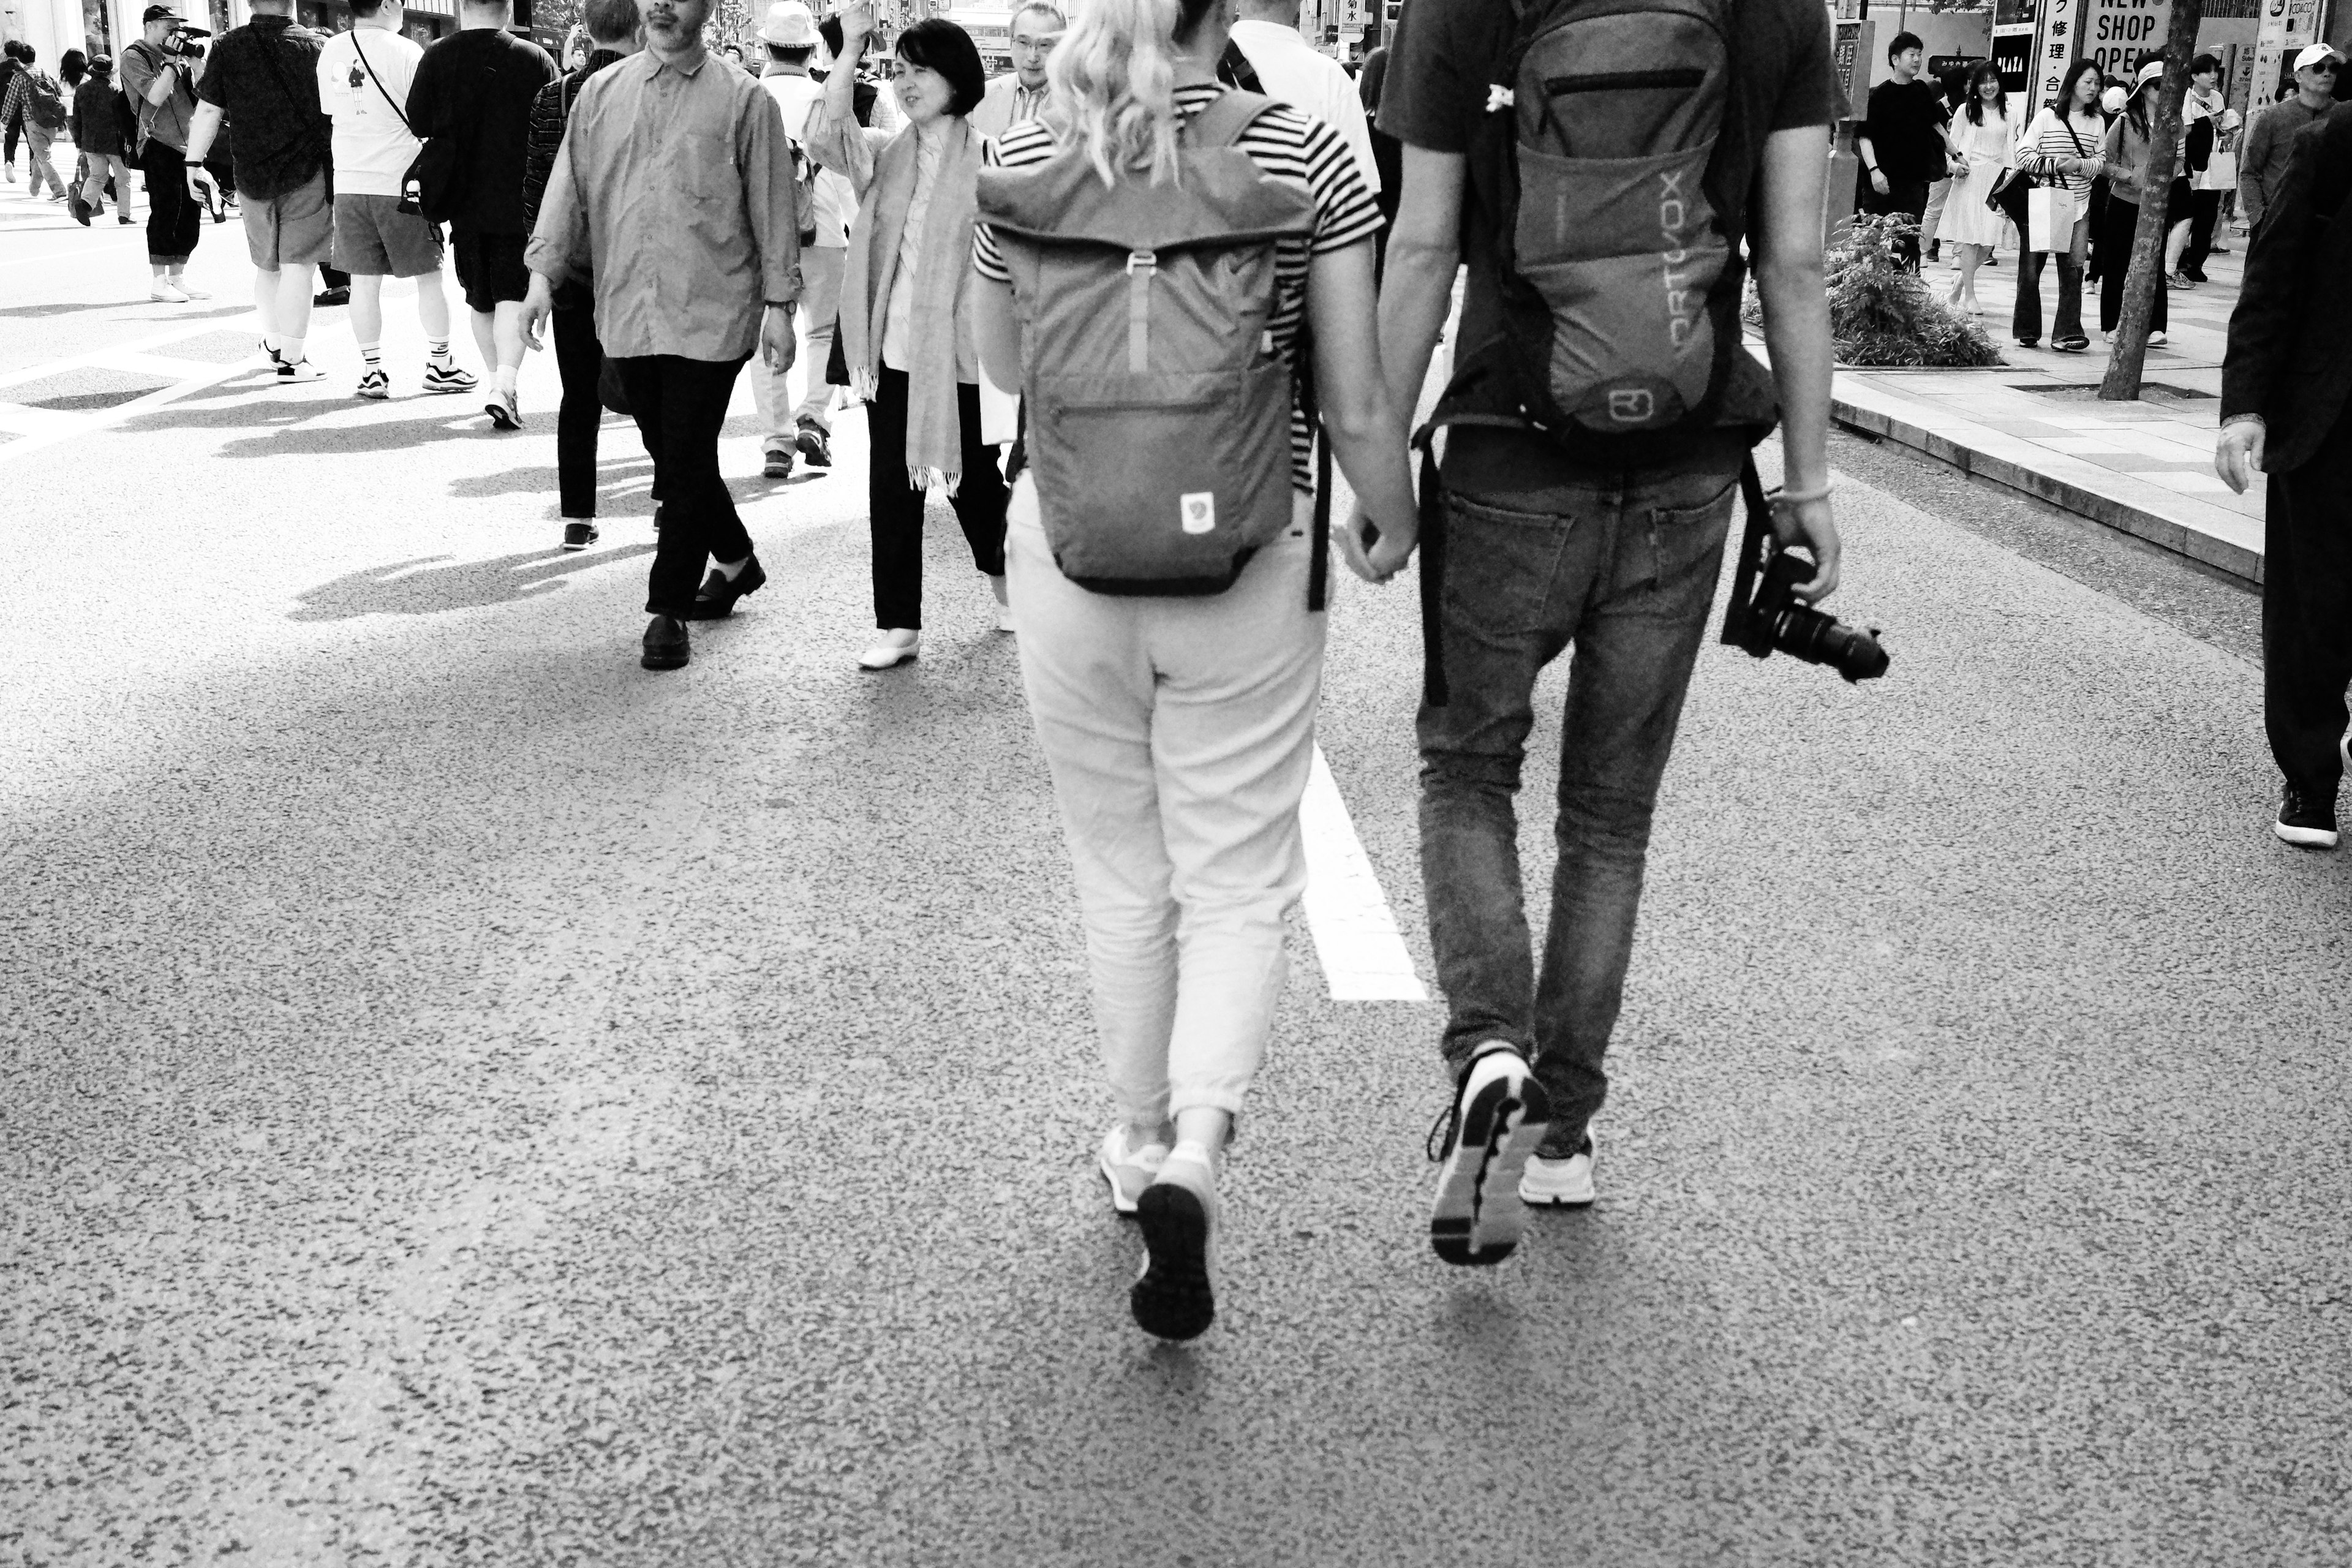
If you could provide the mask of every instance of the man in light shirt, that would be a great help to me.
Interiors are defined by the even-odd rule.
[[[438,228],[418,214],[399,211],[402,180],[421,145],[404,118],[408,89],[424,49],[401,33],[403,0],[350,0],[354,26],[326,42],[315,68],[321,108],[331,117],[334,182],[332,264],[352,279],[352,323],[364,365],[355,395],[374,400],[389,396],[389,380],[381,364],[382,289],[385,276],[415,279],[419,317],[427,344],[424,391],[465,394],[477,386],[475,376],[455,365],[450,351],[450,310],[442,282],[443,242]]]
[[[830,468],[830,414],[835,390],[825,378],[847,256],[847,231],[857,203],[848,180],[838,172],[819,171],[814,181],[814,237],[801,250],[803,296],[797,317],[807,344],[798,356],[807,389],[795,411],[790,392],[789,372],[756,363],[750,371],[757,412],[763,427],[765,477],[789,478],[796,451],[814,468]],[[781,0],[768,9],[759,37],[766,58],[759,83],[778,104],[784,129],[796,149],[805,149],[809,112],[824,99],[824,85],[810,74],[809,64],[821,41],[816,21],[802,0]]]
[[[1298,31],[1298,0],[1242,0],[1239,21],[1232,27],[1231,39],[1249,61],[1266,94],[1328,124],[1349,151],[1366,188],[1377,195],[1382,189],[1368,124],[1355,81],[1339,62],[1311,47]]]
[[[1008,26],[1014,70],[990,81],[981,105],[968,117],[971,128],[987,137],[1000,136],[1013,126],[1040,117],[1050,91],[1046,72],[1047,62],[1067,25],[1063,11],[1043,0],[1031,0],[1013,15]]]

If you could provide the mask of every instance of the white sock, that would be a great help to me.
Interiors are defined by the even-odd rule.
[[[502,364],[498,367],[495,374],[495,384],[500,395],[510,395],[515,392],[518,379],[518,371],[516,367]]]
[[[1214,1154],[1204,1142],[1195,1140],[1181,1140],[1169,1157],[1170,1163],[1189,1160],[1197,1162],[1214,1173]]]
[[[371,371],[380,368],[381,351],[379,342],[368,342],[358,345],[366,368]]]
[[[280,362],[289,364],[298,364],[304,362],[306,339],[299,338],[286,338],[278,344]]]
[[[450,363],[449,339],[427,339],[428,363],[437,366],[447,366]]]

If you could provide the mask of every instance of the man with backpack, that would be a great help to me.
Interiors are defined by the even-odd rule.
[[[37,68],[35,51],[28,46],[18,46],[19,68],[0,97],[0,121],[12,125],[22,123],[28,146],[28,196],[38,196],[45,181],[50,189],[52,201],[63,201],[67,191],[57,172],[48,152],[57,135],[66,129],[70,116],[58,80]]]
[[[186,282],[185,268],[201,236],[204,205],[190,193],[184,170],[191,126],[197,109],[196,87],[207,68],[195,34],[168,4],[151,4],[142,11],[142,37],[129,44],[118,63],[118,78],[134,113],[128,132],[131,163],[141,172],[148,198],[147,248],[152,277],[150,300],[177,303],[208,297]]]
[[[1490,1264],[1514,1250],[1528,1203],[1578,1206],[1593,1201],[1591,1121],[1605,1094],[1604,1055],[1620,1007],[1654,803],[1710,607],[1748,449],[1782,422],[1786,487],[1773,514],[1781,539],[1811,544],[1819,568],[1796,592],[1810,602],[1832,592],[1839,571],[1825,455],[1832,363],[1820,223],[1834,101],[1827,10],[1815,0],[1654,0],[1629,11],[1576,0],[1408,0],[1392,45],[1379,123],[1403,143],[1403,187],[1380,306],[1381,357],[1395,407],[1415,407],[1461,261],[1469,268],[1449,385],[1432,422],[1451,431],[1434,483],[1424,445],[1421,535],[1428,668],[1420,715],[1422,859],[1436,964],[1449,1008],[1440,1052],[1454,1095],[1432,1152],[1444,1163],[1432,1219],[1433,1247],[1451,1263]],[[1514,805],[1538,674],[1571,644],[1550,923],[1538,966],[1523,903]],[[1741,240],[1755,252],[1771,365],[1769,375],[1740,345]]]
[[[0,162],[0,169],[5,169],[5,183],[14,184],[17,181],[15,165],[21,132],[21,113],[13,117],[5,110],[16,78],[25,69],[22,55],[30,47],[13,37],[0,45],[0,134],[5,134],[5,162]]]
[[[312,303],[310,272],[330,257],[332,218],[328,180],[331,124],[321,111],[315,70],[324,37],[291,20],[292,0],[250,0],[251,20],[217,39],[202,83],[185,153],[187,194],[210,207],[220,199],[205,159],[224,116],[234,118],[238,143],[235,176],[250,258],[257,270],[255,300],[281,385],[314,382],[323,374],[308,362],[305,345]]]
[[[796,316],[807,342],[797,356],[807,391],[796,408],[790,395],[789,373],[755,365],[750,374],[763,435],[763,474],[771,479],[790,477],[796,451],[817,468],[830,468],[829,433],[833,390],[825,378],[846,267],[848,225],[857,207],[854,191],[842,173],[818,170],[808,159],[809,120],[823,100],[824,86],[811,74],[810,62],[822,40],[814,16],[800,0],[780,0],[767,11],[759,37],[766,57],[759,84],[776,102],[790,142],[810,227],[803,235],[801,262],[803,293]]]

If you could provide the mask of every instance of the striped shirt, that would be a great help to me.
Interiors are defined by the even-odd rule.
[[[1234,143],[1267,174],[1304,183],[1313,194],[1317,217],[1312,236],[1277,241],[1276,300],[1270,324],[1277,353],[1295,368],[1295,348],[1305,314],[1310,258],[1371,239],[1383,219],[1345,145],[1329,127],[1286,106],[1276,106],[1261,114]],[[1016,125],[986,145],[982,159],[992,165],[1015,168],[1044,163],[1060,149],[1046,123],[1034,121]],[[1312,430],[1297,401],[1295,378],[1291,439],[1294,489],[1313,492]],[[975,227],[974,265],[981,277],[1008,284],[1012,279],[991,227],[983,222]],[[1214,83],[1179,86],[1174,94],[1176,108],[1189,120],[1226,89]]]
[[[2095,172],[2075,172],[2067,166],[2071,161],[2080,159],[2100,160],[2106,126],[2095,110],[2084,109],[2074,116],[2071,126],[2060,118],[2053,106],[2043,107],[2017,144],[2017,164],[2046,183],[2061,183],[2076,196],[2087,198]]]

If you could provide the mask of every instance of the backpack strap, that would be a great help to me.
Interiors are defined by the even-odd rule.
[[[1186,126],[1185,136],[1192,145],[1202,148],[1220,148],[1232,146],[1261,115],[1279,106],[1275,100],[1262,94],[1230,88],[1200,110]]]

